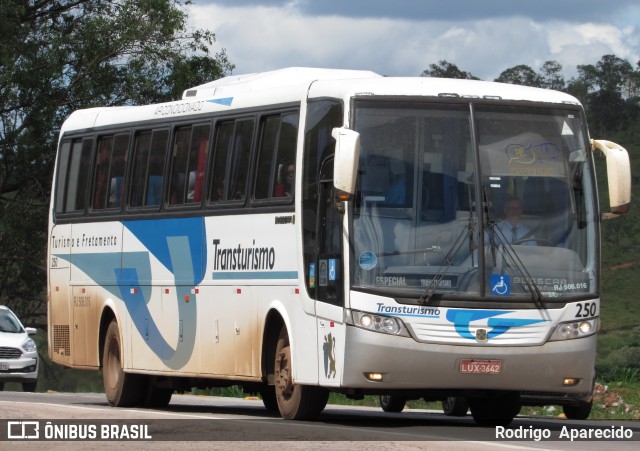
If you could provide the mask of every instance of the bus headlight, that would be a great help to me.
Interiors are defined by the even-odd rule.
[[[598,330],[599,323],[597,318],[592,319],[573,321],[559,324],[556,328],[549,341],[556,341],[573,339],[586,337],[595,334]]]
[[[352,311],[352,317],[353,325],[357,327],[373,331],[392,335],[396,335],[409,337],[410,336],[404,324],[400,319],[393,317],[358,311]]]

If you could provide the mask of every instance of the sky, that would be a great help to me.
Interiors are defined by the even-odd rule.
[[[235,67],[233,74],[238,75],[296,66],[371,70],[387,76],[418,76],[432,64],[445,60],[482,79],[494,80],[503,70],[525,63],[537,72],[545,61],[553,60],[561,63],[566,80],[577,75],[576,65],[597,63],[603,55],[612,54],[629,61],[635,69],[640,57],[640,2],[636,0],[196,0],[188,9],[190,26],[210,30],[216,34],[213,54],[224,48],[230,61]]]

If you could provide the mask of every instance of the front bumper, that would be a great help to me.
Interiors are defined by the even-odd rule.
[[[408,391],[437,390],[443,393],[451,392],[454,396],[462,391],[492,391],[496,390],[526,392],[530,398],[539,394],[541,399],[564,398],[567,403],[578,400],[587,401],[591,399],[595,371],[596,335],[574,340],[549,342],[539,346],[490,346],[474,343],[467,346],[420,343],[414,339],[377,333],[350,326],[346,330],[344,369],[342,376],[342,386],[364,392],[379,393],[383,391],[403,390]],[[502,360],[502,367],[499,374],[465,374],[460,371],[461,359]],[[383,375],[382,381],[374,382],[365,377],[369,373],[379,373]],[[579,380],[575,385],[564,385],[565,377]]]

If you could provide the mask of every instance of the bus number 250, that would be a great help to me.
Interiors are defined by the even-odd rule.
[[[577,311],[575,317],[578,318],[587,318],[596,316],[597,310],[597,304],[594,302],[587,302],[583,303],[577,303]]]

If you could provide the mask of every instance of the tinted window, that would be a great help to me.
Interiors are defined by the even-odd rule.
[[[162,198],[164,175],[164,168],[168,138],[168,130],[157,130],[137,133],[133,159],[134,166],[131,187],[130,203],[132,207],[151,206],[160,206]]]
[[[121,135],[101,137],[99,141],[96,159],[96,165],[94,182],[93,203],[93,209],[98,210],[108,208],[119,208],[122,204],[124,189],[124,180],[129,140],[129,134],[123,134]]]
[[[246,188],[254,123],[254,119],[240,119],[233,121],[223,122],[218,124],[214,148],[214,158],[209,189],[209,199],[214,202],[240,200],[244,200],[246,195]]]
[[[206,124],[179,128],[176,132],[172,152],[171,177],[169,199],[169,205],[175,205],[197,203],[201,202],[208,148],[210,130],[210,126]]]
[[[294,193],[296,143],[298,127],[298,112],[267,117],[263,120],[260,138],[259,154],[254,195],[254,199],[266,199],[284,197],[292,197]]]

